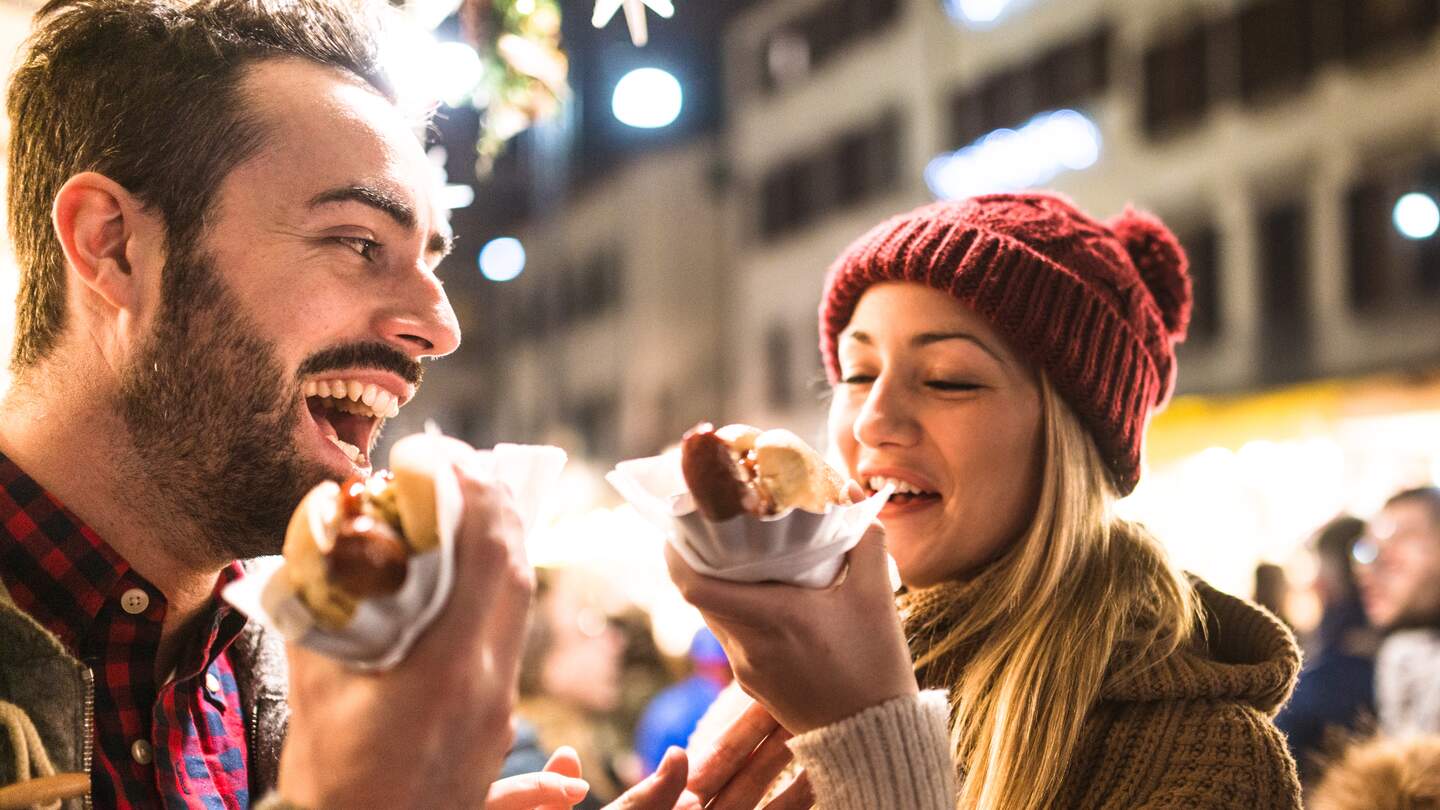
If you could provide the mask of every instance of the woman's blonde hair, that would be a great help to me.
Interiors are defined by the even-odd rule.
[[[1034,518],[1019,542],[977,578],[978,598],[916,659],[916,669],[942,664],[947,653],[974,648],[950,679],[952,753],[963,780],[958,806],[966,808],[1043,808],[1051,805],[1075,756],[1083,725],[1107,676],[1119,677],[1161,661],[1190,639],[1200,615],[1197,600],[1188,581],[1173,568],[1160,544],[1142,527],[1114,517],[1110,509],[1117,496],[1096,446],[1044,375],[1040,376],[1045,446],[1042,477]]]

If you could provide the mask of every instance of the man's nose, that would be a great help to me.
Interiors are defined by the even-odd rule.
[[[432,273],[424,271],[419,278],[410,279],[402,296],[398,296],[380,315],[377,329],[386,340],[413,357],[438,357],[450,354],[458,348],[461,338],[460,328],[454,311],[442,286]]]

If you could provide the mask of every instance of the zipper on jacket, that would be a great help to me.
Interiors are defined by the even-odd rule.
[[[82,748],[82,765],[85,773],[92,774],[93,743],[94,735],[94,676],[92,670],[87,666],[83,669],[85,689],[84,716],[84,732]],[[83,799],[83,806],[88,810],[93,807],[92,802],[92,793],[88,790]]]

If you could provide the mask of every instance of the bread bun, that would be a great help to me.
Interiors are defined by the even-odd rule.
[[[302,500],[288,524],[283,550],[285,564],[279,573],[309,610],[319,624],[329,629],[339,629],[348,624],[355,612],[356,599],[330,580],[327,574],[326,557],[333,547],[334,537],[330,528],[337,521],[340,492],[339,484],[327,480],[313,489]]]
[[[716,429],[708,423],[702,423],[686,433],[681,446],[682,472],[697,508],[703,516],[712,521],[724,521],[743,513],[761,516],[777,514],[792,508],[823,514],[831,504],[849,503],[844,480],[824,459],[795,434],[785,430],[762,431],[749,425],[735,424]]]
[[[433,462],[407,451],[403,441],[397,444],[390,457],[392,480],[390,487],[398,515],[401,532],[404,540],[414,554],[419,554],[437,548],[439,544],[438,516],[434,478],[431,473]]]
[[[754,466],[760,487],[767,492],[778,512],[791,507],[822,514],[830,504],[848,503],[845,481],[820,455],[793,433],[782,428],[763,432],[755,439],[753,448]]]

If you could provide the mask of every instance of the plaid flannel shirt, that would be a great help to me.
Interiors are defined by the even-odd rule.
[[[156,659],[167,605],[164,596],[89,528],[4,455],[0,453],[0,579],[16,605],[57,636],[94,674],[94,755],[91,777],[94,806],[121,808],[247,808],[249,804],[246,741],[239,692],[226,650],[245,626],[245,618],[218,599],[219,588],[243,575],[238,563],[225,568],[216,585],[217,596],[178,659],[175,673],[163,682],[156,678]]]

